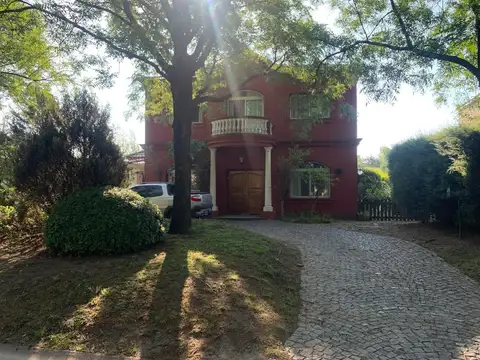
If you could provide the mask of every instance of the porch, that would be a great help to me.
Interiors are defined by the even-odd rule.
[[[251,145],[237,146],[220,146],[210,146],[210,190],[213,205],[212,210],[214,216],[223,215],[231,215],[240,216],[255,215],[267,218],[274,218],[275,214],[272,202],[272,152],[273,146],[257,146]]]

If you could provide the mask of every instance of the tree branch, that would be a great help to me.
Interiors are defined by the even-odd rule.
[[[46,81],[51,79],[46,78],[34,79],[26,75],[5,71],[0,71],[0,75],[1,74],[8,76],[13,76],[23,78],[23,79],[35,82]]]
[[[364,33],[366,39],[367,39],[368,41],[369,37],[364,26],[364,25],[361,14],[358,8],[355,0],[352,0],[353,4],[359,20],[361,26]]]
[[[156,60],[167,76],[170,68],[167,63],[163,57],[155,48],[155,44],[149,39],[145,30],[137,21],[132,11],[131,4],[129,0],[123,0],[123,9],[125,14],[129,20],[133,29],[140,37],[143,40],[144,44],[149,50],[151,54]]]
[[[214,55],[211,69],[208,71],[206,71],[206,77],[204,86],[200,89],[199,89],[197,93],[197,97],[198,97],[206,93],[210,88],[212,81],[212,76],[217,64],[218,58],[218,51],[214,53]]]
[[[167,73],[165,68],[162,68],[157,64],[145,57],[141,55],[137,54],[132,51],[119,47],[110,40],[102,35],[94,32],[81,25],[59,13],[50,11],[43,7],[35,6],[33,7],[41,12],[53,17],[59,20],[63,21],[90,36],[98,41],[102,42],[109,46],[112,49],[122,54],[130,59],[136,59],[149,65],[153,67],[157,73],[164,77],[164,78],[168,79]]]
[[[163,14],[160,14],[157,8],[152,7],[148,2],[141,0],[139,0],[139,3],[145,7],[149,11],[157,16],[156,20],[158,20],[169,32],[170,25],[167,20],[163,17]],[[165,17],[167,13],[167,9],[164,9],[165,13]]]
[[[135,25],[136,21],[133,15],[130,2],[127,0],[123,0],[123,8],[124,12],[131,23]]]
[[[411,38],[407,30],[405,23],[402,18],[397,6],[394,0],[390,0],[390,3],[392,7],[392,9],[399,22],[400,27],[403,34],[405,38],[407,45],[410,49],[414,48]]]
[[[337,51],[329,54],[322,59],[317,66],[315,74],[316,74],[316,77],[314,83],[314,88],[316,88],[318,84],[318,80],[319,76],[318,75],[320,71],[321,66],[328,60],[338,55],[343,54],[348,51],[352,49],[353,49],[359,45],[356,41],[353,43],[348,45],[341,48]]]
[[[416,48],[411,48],[407,46],[399,46],[375,41],[365,40],[360,40],[351,44],[351,46],[362,45],[367,45],[381,47],[396,51],[407,52],[411,52],[416,55],[425,58],[448,62],[453,63],[460,66],[464,68],[470,72],[478,78],[480,76],[480,72],[478,68],[467,60],[455,56],[444,54],[435,53],[433,52]]]
[[[191,58],[196,62],[202,53],[203,48],[205,44],[208,40],[206,33],[207,30],[205,29],[198,38],[198,40],[193,53],[192,52]]]
[[[34,7],[32,6],[28,6],[24,7],[15,9],[8,9],[0,10],[0,15],[2,15],[10,13],[18,13],[30,10],[34,10]]]
[[[86,2],[81,0],[76,0],[80,3],[87,7],[89,7],[102,11],[106,12],[118,19],[122,21],[124,23],[130,26],[132,25],[129,21],[120,15],[109,9],[101,6],[89,3]]]
[[[212,50],[215,43],[215,39],[209,38],[211,39],[208,39],[206,44],[203,48],[203,50],[196,61],[194,67],[195,71],[203,67],[204,66],[206,61]]]
[[[372,36],[376,29],[383,21],[387,16],[393,13],[393,10],[389,11],[383,16],[379,20],[370,33],[369,37],[366,39],[368,39]]]
[[[215,103],[222,102],[229,99],[232,95],[230,91],[229,91],[223,95],[215,96],[214,95],[208,96],[199,96],[197,95],[194,99],[194,103],[199,104],[205,102],[211,102]],[[238,85],[238,88],[240,88],[247,84],[250,81],[256,77],[260,76],[262,74],[253,74],[246,78],[243,82]]]
[[[446,54],[441,54],[429,51],[407,46],[399,46],[391,44],[368,40],[357,40],[348,45],[347,45],[335,52],[328,55],[323,59],[322,59],[317,67],[317,74],[322,64],[329,59],[340,54],[342,54],[358,46],[363,45],[381,47],[395,51],[404,52],[410,52],[415,55],[420,57],[452,63],[462,67],[468,71],[480,81],[480,68],[466,60],[459,57]]]

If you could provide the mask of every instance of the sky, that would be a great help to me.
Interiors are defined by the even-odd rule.
[[[410,86],[403,86],[398,94],[396,102],[387,104],[375,102],[368,102],[367,97],[361,93],[361,84],[357,95],[358,115],[358,138],[362,139],[358,148],[358,155],[363,156],[377,156],[381,146],[389,146],[420,134],[427,134],[444,127],[455,123],[455,110],[453,106],[437,106],[431,93],[420,94],[414,92]],[[135,118],[126,120],[124,114],[128,110],[127,96],[128,88],[130,83],[129,78],[133,71],[131,63],[126,61],[113,64],[114,68],[118,70],[118,76],[112,88],[96,91],[100,101],[111,108],[112,122],[123,130],[127,136],[133,135],[138,143],[143,144],[145,139],[144,124]],[[314,18],[321,23],[333,24],[336,15],[325,6],[321,6],[314,13]],[[137,110],[143,113],[143,108]]]

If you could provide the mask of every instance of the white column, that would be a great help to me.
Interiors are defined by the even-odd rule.
[[[216,154],[217,148],[209,148],[210,150],[210,192],[212,199],[212,211],[218,211],[218,209],[216,201]]]
[[[272,190],[271,183],[271,155],[272,147],[264,147],[265,151],[265,200],[263,210],[265,212],[271,212],[273,211],[272,202],[272,198],[271,194]]]

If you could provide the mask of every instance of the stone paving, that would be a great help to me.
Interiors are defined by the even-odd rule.
[[[395,238],[347,231],[319,225],[294,224],[272,221],[236,222],[237,226],[294,244],[301,249],[303,261],[301,292],[302,306],[298,328],[286,342],[294,359],[306,360],[413,359],[456,359],[463,360],[480,359],[480,286],[444,262],[434,254],[414,244]]]

